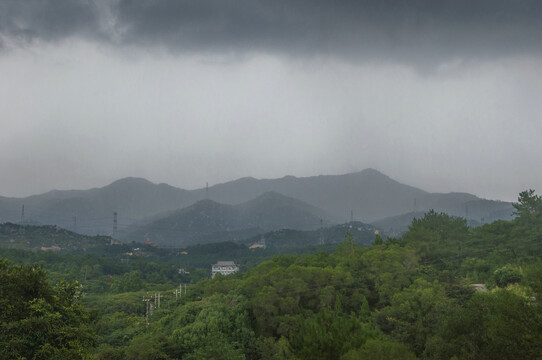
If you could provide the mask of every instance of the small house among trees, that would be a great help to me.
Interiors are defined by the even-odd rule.
[[[212,278],[213,278],[217,275],[215,274],[229,275],[235,273],[239,271],[239,265],[236,264],[232,261],[218,261],[216,264],[212,265]]]

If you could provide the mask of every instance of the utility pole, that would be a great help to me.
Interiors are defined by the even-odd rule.
[[[160,308],[160,300],[161,296],[159,292],[157,293],[155,292],[154,298],[154,302],[155,308]]]
[[[206,182],[206,200],[209,200],[209,189],[208,182]]]
[[[149,297],[143,297],[143,301],[146,302],[146,324],[149,325],[149,318],[150,302],[151,298]]]

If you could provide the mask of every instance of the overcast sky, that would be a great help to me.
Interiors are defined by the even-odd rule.
[[[348,173],[372,167],[397,180],[432,192],[466,191],[485,198],[515,200],[519,191],[530,188],[542,191],[542,1],[473,0],[362,1],[160,0],[151,1],[105,0],[0,0],[0,196],[25,196],[50,190],[101,187],[121,177],[136,176],[185,188],[197,188],[248,176],[259,178]]]

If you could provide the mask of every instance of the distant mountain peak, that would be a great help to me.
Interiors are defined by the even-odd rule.
[[[257,197],[256,199],[261,198],[263,199],[268,198],[291,198],[278,192],[273,190],[270,190]]]
[[[363,174],[374,175],[381,176],[389,178],[389,176],[373,168],[367,168],[362,170],[358,173]]]
[[[230,208],[232,207],[232,205],[220,203],[213,200],[207,199],[203,199],[197,201],[191,205],[185,208],[179,209],[175,212],[184,212],[199,211],[212,210]]]
[[[113,187],[127,185],[155,185],[155,184],[148,180],[144,178],[138,177],[126,177],[117,180],[106,186],[109,187]]]
[[[300,205],[313,206],[305,202],[300,200],[283,194],[279,192],[274,190],[269,190],[271,191],[267,191],[260,195],[244,203],[247,205],[259,203],[271,201],[275,202],[296,203]]]
[[[203,207],[208,206],[225,205],[210,199],[202,199],[197,201],[191,206],[196,206]]]

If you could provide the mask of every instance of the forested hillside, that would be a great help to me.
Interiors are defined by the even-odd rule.
[[[542,250],[542,198],[530,190],[519,195],[515,219],[469,228],[464,219],[432,211],[413,221],[406,233],[398,238],[375,237],[371,247],[358,246],[349,235],[333,252],[320,251],[305,255],[283,254],[254,266],[247,266],[238,274],[205,279],[182,286],[182,296],[178,292],[180,283],[186,284],[192,274],[177,274],[174,264],[159,263],[160,253],[142,255],[127,262],[104,262],[97,266],[88,264],[88,274],[74,264],[72,281],[100,274],[111,279],[98,289],[87,289],[82,304],[76,295],[63,302],[70,310],[57,310],[42,276],[31,282],[47,291],[19,292],[13,281],[25,284],[33,267],[18,267],[2,261],[1,290],[3,300],[0,339],[3,358],[61,356],[75,358],[93,357],[99,359],[450,359],[534,359],[542,357],[542,262],[539,255]],[[51,330],[51,336],[18,340],[7,328],[30,332],[44,326]],[[5,307],[11,303],[29,304],[27,308]],[[14,250],[5,250],[4,255],[16,258]],[[70,338],[56,333],[69,328]],[[54,289],[72,289],[60,282]],[[56,265],[51,265],[44,257],[43,264],[53,270]]]
[[[33,226],[8,223],[0,224],[0,248],[23,249],[35,250],[37,249],[59,251],[82,252],[94,248],[102,248],[119,243],[108,236],[87,236],[75,233],[57,226]]]

